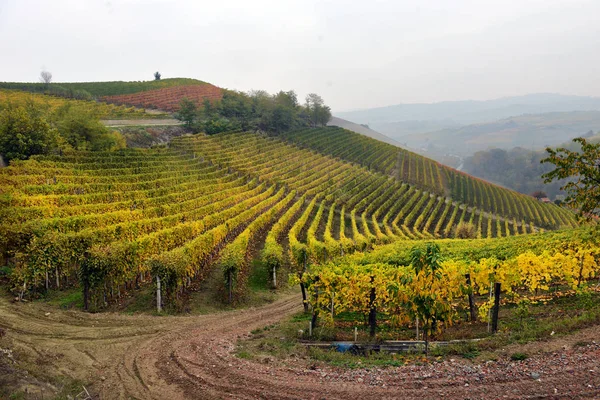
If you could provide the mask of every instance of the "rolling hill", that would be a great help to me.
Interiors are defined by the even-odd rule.
[[[67,97],[80,97],[84,96],[109,103],[146,108],[152,108],[170,112],[176,111],[181,100],[186,97],[200,104],[205,99],[212,101],[222,98],[223,89],[199,80],[186,78],[171,78],[162,80],[124,82],[120,81],[108,82],[59,82],[48,85],[41,83],[22,83],[0,82],[0,89],[11,89],[39,93],[43,93]]]
[[[235,284],[230,285],[233,295],[243,292],[249,272],[249,262],[264,245],[275,257],[277,266],[293,265],[303,254],[316,264],[342,252],[349,252],[392,241],[453,236],[453,228],[461,221],[473,223],[478,237],[503,237],[577,225],[572,212],[461,174],[418,155],[340,128],[307,129],[276,137],[241,132],[206,136],[201,134],[173,139],[168,148],[135,149],[113,152],[75,152],[61,156],[35,157],[0,170],[2,198],[0,244],[4,258],[18,257],[14,278],[28,289],[54,288],[80,280],[89,308],[115,299],[117,291],[160,276],[170,302],[188,289],[192,281],[200,281],[219,265]]]
[[[575,137],[581,136],[591,131],[595,132],[600,129],[600,111],[575,111],[571,112],[558,112],[554,113],[522,115],[492,122],[475,124],[449,129],[403,136],[401,140],[412,148],[422,149],[432,156],[449,153],[465,156],[481,150],[492,148],[510,149],[516,147],[535,149],[558,145]]]
[[[396,146],[401,146],[400,143],[384,135],[365,126],[361,125],[333,116],[330,120],[327,125],[330,126],[336,126],[368,137],[372,138],[381,142],[387,143]]]
[[[411,126],[421,132],[450,128],[454,128],[458,125],[465,125],[493,121],[523,114],[538,114],[559,112],[600,110],[600,97],[571,96],[556,94],[529,94],[529,95],[509,97],[483,101],[451,101],[427,104],[402,104],[370,109],[342,112],[335,112],[336,116],[361,124],[367,124],[374,129],[395,139],[407,133]]]

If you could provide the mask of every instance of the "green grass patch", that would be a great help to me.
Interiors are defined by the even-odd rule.
[[[528,358],[528,355],[525,353],[520,352],[516,352],[516,353],[511,354],[510,358],[514,361],[520,361],[524,360]]]
[[[52,290],[45,294],[41,299],[50,305],[64,309],[82,309],[84,304],[83,299],[83,294],[81,290],[78,286],[74,286],[66,289],[60,290]]]

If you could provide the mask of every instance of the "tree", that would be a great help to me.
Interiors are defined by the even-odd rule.
[[[40,82],[44,83],[47,86],[51,83],[52,79],[52,74],[48,71],[43,70],[40,74]]]
[[[314,93],[309,93],[305,100],[310,119],[310,122],[313,127],[321,126],[325,126],[329,121],[331,117],[331,112],[329,107],[325,105],[323,99],[318,95]]]
[[[544,191],[538,190],[536,191],[534,191],[531,195],[538,200],[548,197],[546,193]]]
[[[59,139],[58,133],[42,115],[34,110],[20,106],[18,107],[9,107],[0,113],[0,153],[4,159],[8,162],[14,159],[27,159],[32,155],[43,154],[47,154],[58,147]]]
[[[116,150],[125,147],[125,141],[123,137],[119,132],[110,130],[100,122],[98,116],[86,108],[68,104],[58,109],[53,117],[53,122],[62,137],[73,149],[99,151]]]
[[[154,77],[156,81],[157,79],[157,81],[161,79],[161,75],[158,71],[154,73]]]
[[[196,103],[186,97],[184,97],[179,104],[179,109],[175,116],[178,119],[183,122],[185,126],[189,129],[193,127],[198,115],[198,111]]]
[[[548,183],[556,179],[571,178],[567,182],[561,189],[567,191],[566,203],[579,209],[579,214],[588,218],[594,215],[600,215],[600,143],[595,144],[589,143],[583,138],[574,138],[573,142],[578,143],[581,147],[580,151],[574,151],[564,148],[556,148],[558,149],[546,148],[548,157],[540,161],[543,163],[550,163],[556,165],[555,169],[543,175],[544,181]]]

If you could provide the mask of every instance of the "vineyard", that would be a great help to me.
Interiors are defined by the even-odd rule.
[[[95,97],[122,95],[131,94],[146,91],[172,87],[177,86],[201,85],[206,83],[195,79],[183,78],[172,78],[166,79],[147,81],[139,81],[125,82],[121,81],[107,82],[57,82],[50,85],[57,85],[68,90],[77,91],[84,91]],[[44,83],[3,82],[0,82],[0,88],[5,89],[11,89],[31,92],[42,93],[48,90],[48,86]]]
[[[52,112],[56,111],[60,108],[75,108],[87,111],[101,119],[119,119],[164,118],[166,114],[147,114],[144,109],[129,106],[102,103],[102,102],[67,99],[43,94],[31,93],[15,90],[0,89],[0,110],[6,105],[20,106],[33,105],[39,108]]]
[[[493,213],[440,195],[426,186],[408,183],[378,171],[328,154],[293,144],[284,139],[240,132],[209,136],[198,135],[175,138],[167,148],[126,150],[115,152],[74,152],[61,157],[51,156],[16,162],[0,171],[1,215],[0,245],[4,259],[16,265],[11,274],[14,292],[21,297],[31,292],[56,289],[79,282],[88,308],[99,308],[119,298],[124,291],[160,280],[166,304],[176,303],[192,284],[204,280],[214,268],[221,268],[225,286],[232,301],[244,291],[252,258],[260,258],[269,266],[274,287],[290,270],[301,272],[310,265],[326,264],[332,258],[370,249],[379,244],[453,237],[456,224],[470,221],[480,238],[503,238],[576,225],[574,214],[555,206],[536,203],[524,207],[517,194],[500,188],[476,194],[487,204],[502,204]],[[377,157],[356,153],[357,160]],[[299,137],[309,135],[301,130]]]
[[[590,293],[600,285],[600,242],[593,227],[580,229],[490,240],[441,240],[436,242],[440,249],[437,268],[433,271],[419,270],[414,257],[415,250],[433,246],[423,241],[400,242],[382,247],[368,254],[353,254],[330,264],[316,266],[302,276],[302,281],[310,295],[307,300],[315,311],[332,324],[337,314],[352,313],[365,316],[374,309],[394,327],[417,327],[419,301],[427,300],[431,304],[436,304],[429,318],[434,319],[437,312],[437,330],[459,321],[470,307],[476,312],[471,319],[489,320],[494,300],[491,295],[496,284],[502,292],[503,304],[525,305],[548,301],[565,295]],[[476,300],[470,306],[468,293],[472,294]]]
[[[438,163],[432,160],[403,149],[336,127],[330,127],[319,129],[308,129],[285,134],[285,138],[303,147],[312,149],[348,161],[360,164],[371,170],[394,177],[399,181],[411,184],[417,188],[439,196],[445,196],[483,212],[502,216],[513,222],[512,226],[520,226],[522,233],[537,231],[535,227],[550,229],[575,226],[568,212],[558,207],[545,205],[531,197],[494,185]],[[493,225],[492,221],[478,220],[474,222],[485,231],[489,231],[487,223]],[[492,226],[491,230],[497,232],[501,229]]]
[[[179,105],[182,99],[186,98],[198,104],[202,104],[205,99],[213,102],[221,99],[223,90],[217,87],[209,84],[196,84],[185,86],[175,86],[129,94],[105,96],[99,98],[102,101],[122,105],[128,105],[137,107],[158,109],[173,112],[179,110]]]

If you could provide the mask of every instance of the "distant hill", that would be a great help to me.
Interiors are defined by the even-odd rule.
[[[80,99],[97,100],[109,103],[162,110],[170,112],[176,111],[181,100],[185,97],[200,104],[206,99],[213,101],[222,98],[223,89],[199,80],[187,78],[170,78],[161,80],[125,82],[121,81],[103,82],[55,82],[48,85],[41,83],[13,82],[0,82],[0,89],[10,89],[47,94],[55,96]]]
[[[431,156],[450,153],[460,155],[468,155],[478,151],[493,148],[510,149],[514,147],[522,147],[532,149],[536,149],[560,144],[575,137],[600,130],[600,111],[574,111],[539,114],[523,115],[485,123],[473,124],[457,128],[440,130],[434,132],[414,134],[402,137],[402,141],[412,148],[420,149]]]
[[[358,124],[336,117],[332,117],[327,125],[330,126],[335,126],[346,129],[353,132],[358,133],[377,140],[396,146],[400,147],[400,143],[376,131],[362,125]]]
[[[484,101],[452,101],[427,104],[402,104],[362,110],[334,113],[338,117],[347,119],[360,124],[367,124],[372,128],[395,139],[405,135],[409,132],[412,124],[415,133],[424,132],[431,129],[427,126],[436,125],[434,129],[455,128],[457,124],[464,125],[491,121],[526,114],[535,114],[559,112],[600,110],[600,97],[571,96],[556,94],[528,94],[528,95],[509,97]]]

